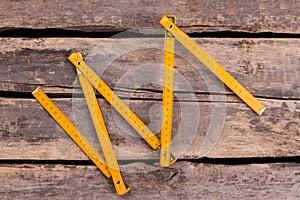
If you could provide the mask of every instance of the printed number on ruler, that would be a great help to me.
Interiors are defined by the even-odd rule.
[[[228,87],[236,94],[251,108],[258,114],[261,115],[263,111],[267,108],[261,103],[235,79],[219,64],[213,59],[201,48],[187,35],[182,31],[170,20],[165,16],[160,20],[161,25],[173,35],[183,46],[187,49],[201,62],[215,75]]]
[[[73,140],[80,148],[95,164],[100,170],[107,178],[111,178],[111,175],[109,170],[104,160],[100,154],[98,152],[88,141],[79,131],[73,124],[62,112],[49,98],[42,90],[42,89],[38,87],[32,93],[33,95],[37,100],[44,108],[53,118],[63,129]]]
[[[118,195],[122,195],[127,193],[131,188],[127,187],[122,178],[116,157],[109,137],[99,105],[97,100],[92,86],[81,73],[77,68],[77,71],[83,92],[86,100],[91,117],[102,149],[108,168],[112,177],[112,180]]]
[[[170,165],[170,158],[171,154],[170,152],[171,148],[172,124],[173,97],[173,93],[174,71],[174,53],[175,39],[166,29],[165,33],[164,46],[164,69],[163,96],[162,105],[163,109],[162,116],[162,122],[161,139],[160,166],[167,167]],[[169,15],[167,17],[175,23],[175,15]]]

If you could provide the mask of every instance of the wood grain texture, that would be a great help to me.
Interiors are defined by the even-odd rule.
[[[207,0],[203,1],[199,0],[193,1],[171,1],[167,2],[157,1],[153,1],[147,2],[142,0],[126,1],[100,1],[96,0],[90,1],[86,0],[66,1],[68,0],[58,1],[26,0],[17,1],[3,0],[0,5],[0,16],[1,24],[0,29],[27,28],[39,29],[52,28],[67,29],[89,31],[121,31],[135,28],[150,27],[160,27],[159,23],[159,19],[166,14],[174,14],[178,17],[178,25],[188,32],[217,31],[236,31],[259,32],[298,33],[300,32],[299,20],[300,12],[298,8],[300,4],[298,0],[281,0],[245,1],[241,0],[229,1],[223,0],[211,1]]]
[[[163,169],[156,167],[152,167],[152,171],[147,171],[147,166],[137,163],[121,167],[129,170],[123,174],[125,180],[132,190],[121,199],[218,199],[300,199],[299,187],[300,165],[291,163],[289,164],[261,164],[230,166],[232,165],[218,165],[198,164],[186,162],[177,162],[175,165],[167,169]],[[26,198],[37,199],[112,199],[120,199],[116,196],[112,184],[102,176],[100,172],[93,166],[55,165],[35,165],[26,164],[22,165],[0,165],[0,197],[6,199],[22,199]],[[134,173],[134,169],[146,171],[143,173]]]
[[[300,156],[300,101],[260,99],[268,108],[261,117],[257,115],[245,105],[241,103],[199,102],[174,102],[173,142],[172,151],[177,157],[196,159],[202,156],[207,156],[213,158],[271,157]],[[36,101],[31,99],[0,98],[0,104],[0,133],[1,159],[82,160],[88,159],[65,133]],[[100,104],[108,130],[112,140],[118,159],[123,160],[135,160],[156,159],[157,155],[129,126],[104,100],[100,99]],[[87,107],[83,99],[77,98],[73,99],[54,99],[57,104],[68,117],[73,120],[81,132],[100,150],[95,132],[90,119]],[[149,127],[159,137],[161,122],[161,101],[141,100],[129,100],[129,106]],[[218,138],[215,143],[208,147],[210,152],[205,152],[204,138]]]
[[[117,89],[121,89],[124,97],[128,97],[129,93],[133,93],[137,98],[160,99],[162,76],[162,69],[163,58],[162,47],[163,41],[160,39],[142,38],[118,39],[37,39],[6,38],[1,38],[0,53],[1,66],[0,71],[0,90],[10,92],[30,92],[38,86],[43,86],[47,92],[57,94],[72,94],[76,76],[75,67],[66,59],[72,51],[82,51],[86,58],[90,58],[90,66],[94,68],[97,73],[101,72],[101,76],[108,85]],[[204,38],[196,40],[200,45],[252,93],[257,96],[273,98],[300,99],[299,71],[300,39],[212,39]],[[221,86],[213,75],[190,55],[180,45],[176,45],[176,59],[175,68],[179,76],[175,76],[175,92],[190,92],[194,90],[197,94],[212,92],[223,94],[233,94],[225,88]],[[187,88],[185,83],[176,78],[181,76],[193,89]],[[139,72],[139,76],[134,75]],[[140,90],[134,93],[136,89]],[[216,89],[208,87],[216,87]]]

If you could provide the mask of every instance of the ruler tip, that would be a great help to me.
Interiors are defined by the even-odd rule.
[[[264,107],[259,111],[259,115],[261,115],[266,109],[266,107]]]
[[[31,93],[33,94],[35,94],[42,88],[38,87]]]
[[[73,57],[79,56],[81,60],[82,59],[83,59],[82,53],[80,52],[72,52],[68,58],[69,58],[70,61],[72,58]]]
[[[121,192],[123,193],[116,193],[120,196],[122,196],[126,194],[130,191],[131,188],[126,185],[126,190],[124,191]]]
[[[82,53],[80,52],[76,52],[78,56],[82,59],[83,59]]]
[[[169,20],[167,16],[168,15],[164,15],[160,20],[160,24],[163,24],[165,22],[163,21]]]

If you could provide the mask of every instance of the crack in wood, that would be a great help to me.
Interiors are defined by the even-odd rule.
[[[0,31],[0,37],[29,38],[90,38],[109,38],[121,33],[121,31],[109,31],[107,32],[103,31],[99,32],[95,31],[90,31],[70,30],[59,28],[34,29],[27,28],[5,28]],[[294,33],[287,33],[265,32],[258,32],[260,33],[253,32],[231,31],[214,31],[216,32],[208,31],[201,32],[194,32],[188,33],[189,36],[195,38],[204,38],[202,37],[211,38],[300,38],[300,34]],[[130,38],[162,38],[164,34],[157,34],[137,33],[133,32],[130,34]],[[121,39],[127,36],[125,35],[119,35]],[[208,27],[206,26],[196,26],[199,27]],[[184,26],[179,26],[184,29]],[[193,26],[187,27],[192,28]]]
[[[226,165],[236,165],[257,164],[261,164],[284,163],[300,163],[300,156],[287,156],[285,157],[254,157],[232,158],[207,158],[209,157],[200,158],[178,159],[176,163],[184,162],[188,162],[196,164],[203,164]],[[46,160],[24,159],[0,159],[0,165],[23,164],[27,164],[46,165],[51,164],[55,165],[59,164],[64,165],[77,165],[79,166],[94,165],[91,160]],[[132,159],[133,160],[119,160],[119,165],[129,165],[135,163],[141,163],[155,166],[159,163],[159,159],[140,160],[136,160]],[[174,178],[179,172],[175,172],[167,178],[167,182],[168,181]]]

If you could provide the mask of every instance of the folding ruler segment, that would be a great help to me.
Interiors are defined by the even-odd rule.
[[[111,174],[104,160],[100,154],[98,152],[88,141],[79,131],[73,124],[62,112],[49,98],[43,91],[40,87],[37,87],[32,93],[33,95],[37,100],[52,117],[63,129],[80,148],[95,164],[99,169],[107,178],[111,178]]]
[[[110,88],[88,65],[83,61],[81,53],[77,52],[73,52],[69,57],[69,59],[74,65],[98,91],[112,106],[141,136],[154,150],[160,150],[160,141],[151,131],[136,115]],[[175,156],[171,155],[171,164],[175,160]]]
[[[260,116],[266,108],[262,103],[261,103],[235,79],[219,64],[213,59],[202,49],[187,35],[176,26],[172,21],[168,19],[169,18],[165,16],[160,20],[160,24],[167,30],[187,49],[201,62],[215,75],[228,87],[237,95],[251,108]]]
[[[108,168],[112,177],[112,180],[118,195],[123,195],[127,193],[130,189],[125,183],[122,178],[116,157],[114,152],[113,147],[108,134],[101,111],[92,86],[81,73],[78,69],[77,71],[82,89],[86,100],[91,117],[103,152]]]
[[[163,92],[162,105],[163,109],[162,116],[162,122],[161,139],[160,166],[166,167],[170,166],[170,158],[171,154],[170,152],[171,148],[172,124],[173,97],[173,93],[174,71],[174,53],[175,39],[166,29],[165,33],[164,46],[164,73]],[[168,19],[175,23],[176,19],[175,15],[167,15]]]

